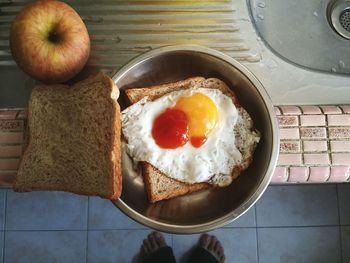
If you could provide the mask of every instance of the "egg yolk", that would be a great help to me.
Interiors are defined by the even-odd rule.
[[[179,98],[174,107],[167,109],[157,117],[154,121],[152,129],[152,135],[157,145],[162,148],[167,149],[175,149],[184,145],[189,141],[191,142],[192,146],[198,148],[206,142],[208,133],[215,127],[218,119],[218,112],[215,103],[206,95],[199,93],[194,93],[190,96],[186,96]]]
[[[157,145],[162,148],[167,149],[175,149],[187,143],[188,139],[188,119],[186,113],[178,109],[168,108],[155,119],[153,125],[152,131],[152,135]]]
[[[214,102],[207,96],[201,93],[194,93],[190,96],[187,96],[179,98],[174,108],[182,111],[186,113],[189,119],[189,126],[188,135],[190,139],[191,144],[195,147],[199,147],[204,144],[207,139],[207,135],[215,126],[217,122],[218,118],[218,111],[216,106]]]

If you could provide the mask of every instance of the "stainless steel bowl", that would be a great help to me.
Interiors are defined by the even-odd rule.
[[[230,57],[214,50],[198,46],[182,46],[165,47],[154,50],[138,57],[122,68],[113,78],[119,88],[123,90],[132,87],[141,87],[172,82],[194,76],[215,77],[226,82],[236,94],[242,106],[249,112],[253,119],[256,127],[262,133],[262,138],[255,152],[253,161],[247,170],[245,171],[227,188],[207,190],[150,205],[148,201],[141,175],[136,173],[123,172],[123,189],[121,198],[113,202],[120,210],[133,219],[149,227],[167,232],[187,234],[208,231],[222,226],[236,219],[247,211],[262,195],[269,183],[276,164],[279,146],[278,128],[271,102],[264,88],[254,75],[238,62]],[[123,105],[123,91],[119,102]]]

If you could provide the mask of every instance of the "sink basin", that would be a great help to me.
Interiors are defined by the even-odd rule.
[[[92,70],[100,70],[112,76],[130,60],[147,51],[163,46],[183,44],[196,44],[218,50],[239,61],[253,73],[264,85],[273,103],[277,105],[288,104],[349,104],[350,93],[350,41],[333,28],[342,28],[339,23],[331,26],[330,19],[342,16],[345,28],[348,15],[342,11],[350,1],[311,0],[307,1],[267,0],[237,0],[169,1],[165,0],[155,1],[108,0],[100,1],[75,0],[66,2],[72,5],[82,17],[88,28],[92,45],[92,52],[87,67]],[[12,59],[10,51],[8,37],[11,23],[15,16],[29,0],[21,1],[0,1],[0,108],[26,108],[32,85],[36,82],[21,71]]]
[[[307,69],[337,74],[350,74],[350,1],[332,1],[328,0],[308,1],[299,0],[295,1],[283,0],[250,0],[248,3],[253,23],[257,32],[264,43],[274,54],[288,62]]]

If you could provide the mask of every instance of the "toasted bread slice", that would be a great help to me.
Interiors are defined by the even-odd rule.
[[[146,87],[140,88],[134,88],[125,90],[126,97],[128,101],[129,105],[131,105],[137,102],[143,98],[147,96],[148,96],[150,100],[154,100],[162,96],[167,93],[183,89],[187,89],[193,87],[202,82],[206,79],[202,77],[192,77],[194,78],[190,78],[173,83],[171,83],[160,85]]]
[[[72,86],[60,85],[42,85],[34,87],[29,101],[28,114],[29,142],[21,161],[14,185],[14,191],[25,192],[36,190],[66,191],[84,195],[95,195],[110,199],[117,199],[121,193],[121,152],[120,135],[121,129],[119,104],[116,102],[120,92],[112,80],[107,76],[101,73],[77,83]]]
[[[147,162],[142,162],[143,174],[149,201],[153,203],[161,200],[175,197],[213,187],[220,186],[226,186],[232,182],[242,171],[248,167],[252,160],[252,154],[256,146],[244,147],[244,138],[242,139],[238,129],[242,127],[243,123],[241,125],[238,121],[237,130],[235,130],[236,138],[240,143],[240,147],[238,147],[242,154],[242,162],[233,169],[231,176],[218,179],[213,178],[215,184],[201,183],[190,184],[178,181],[169,177]],[[130,104],[134,104],[143,98],[147,96],[150,100],[154,100],[168,93],[178,90],[199,87],[211,89],[218,89],[226,95],[230,97],[237,108],[241,115],[243,114],[252,121],[246,112],[240,105],[234,92],[221,80],[214,78],[210,78],[206,79],[202,77],[195,77],[173,83],[143,88],[134,88],[125,90],[126,98]]]
[[[202,183],[188,184],[174,179],[167,176],[156,168],[147,162],[142,162],[142,172],[144,180],[149,201],[153,203],[161,200],[168,199],[179,196],[191,193],[206,189],[211,187],[211,185],[207,183]]]

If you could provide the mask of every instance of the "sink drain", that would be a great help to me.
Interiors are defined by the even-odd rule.
[[[350,9],[345,10],[340,16],[340,20],[339,18],[341,26],[347,31],[350,31]]]
[[[337,1],[331,6],[330,11],[330,19],[331,25],[338,34],[345,38],[350,39],[350,1]]]

